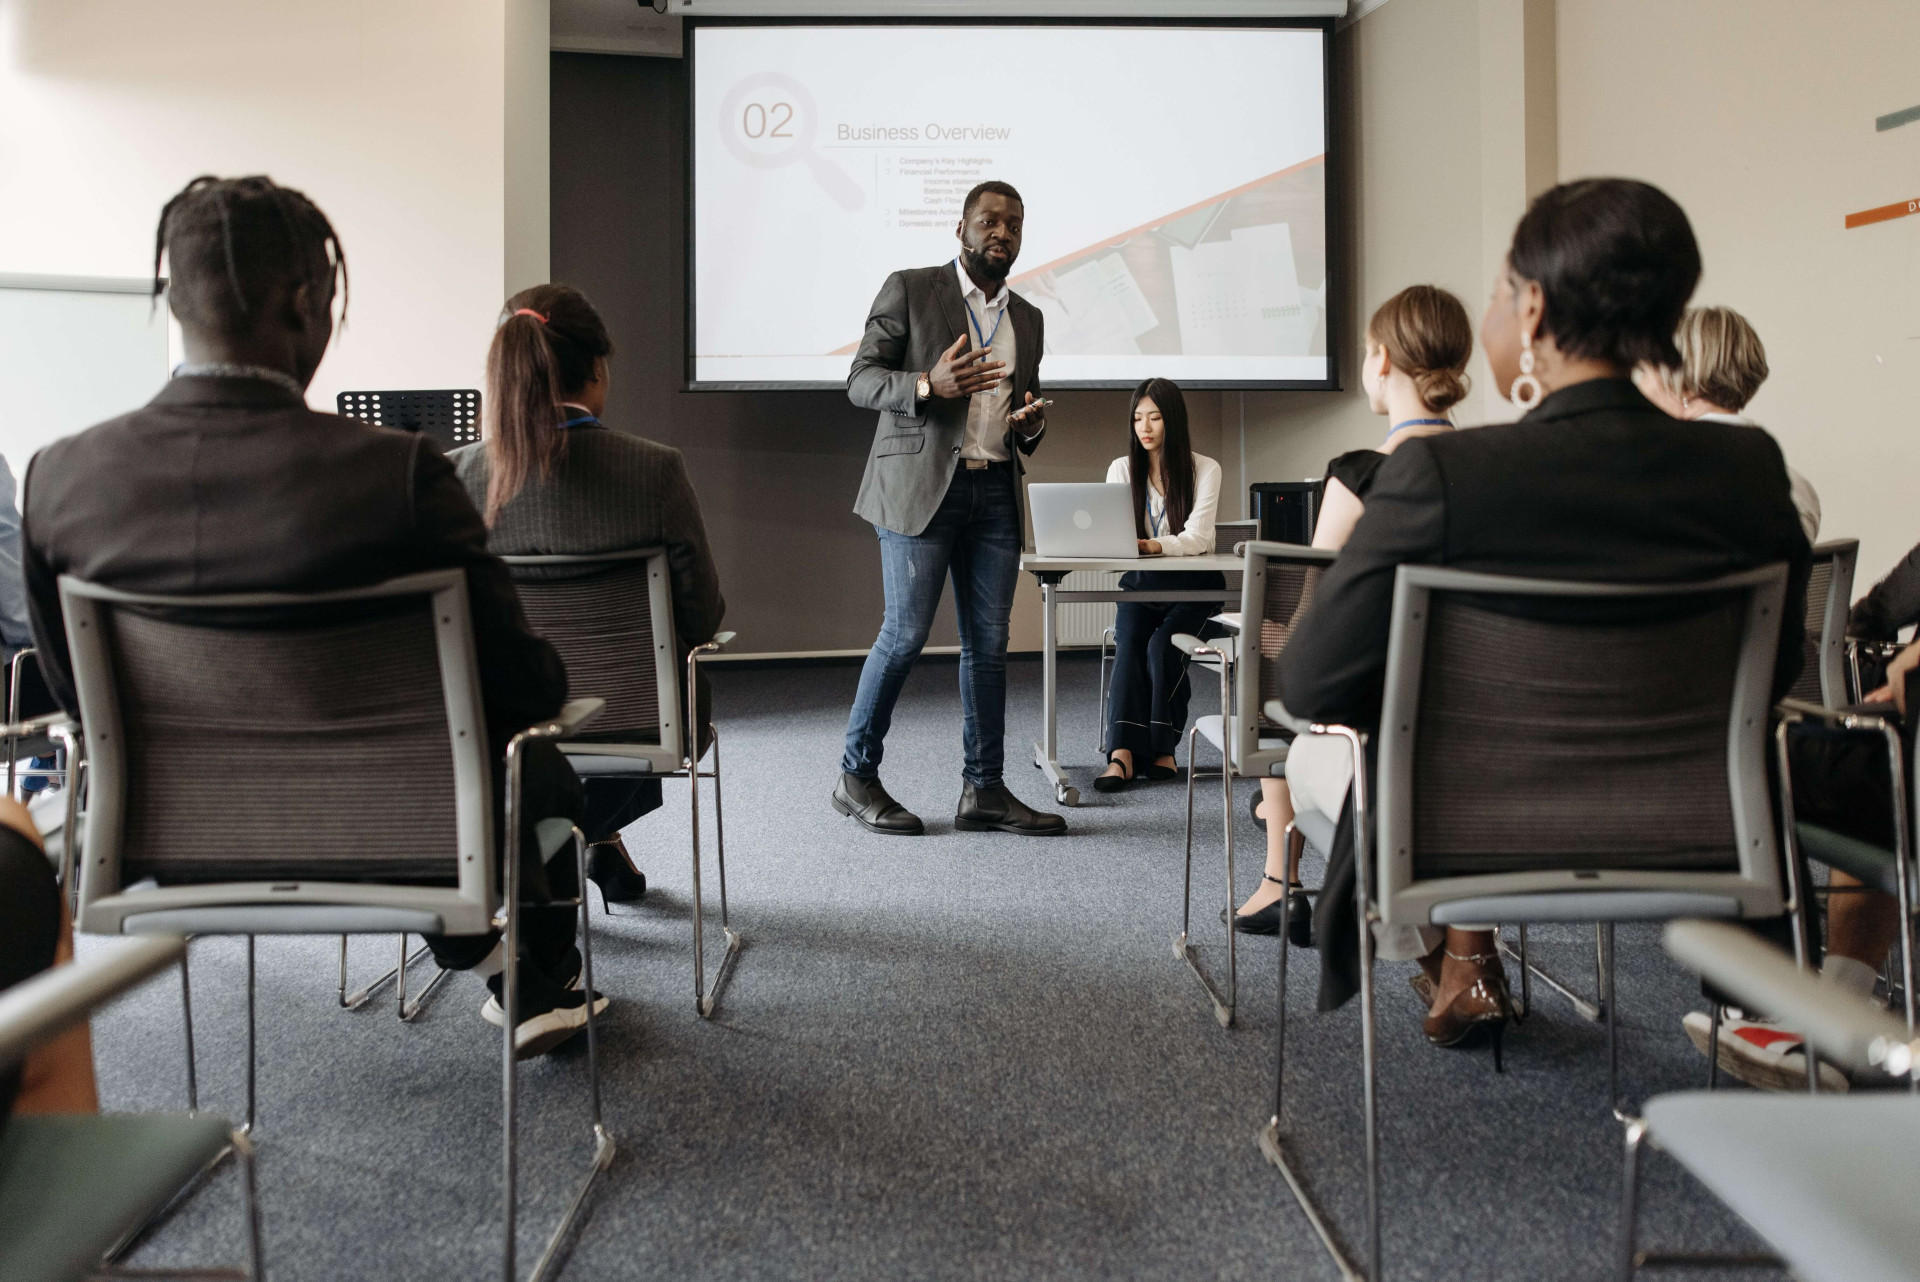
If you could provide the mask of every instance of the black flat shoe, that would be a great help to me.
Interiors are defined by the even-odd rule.
[[[1124,773],[1117,775],[1102,774],[1094,779],[1094,790],[1101,793],[1112,793],[1122,791],[1135,779],[1127,765],[1117,759],[1110,758],[1109,765],[1118,765]]]
[[[599,888],[605,903],[635,904],[644,898],[648,886],[644,874],[636,868],[618,835],[611,841],[596,843],[589,847],[588,876]]]
[[[890,796],[877,778],[869,780],[843,773],[829,800],[837,812],[852,818],[869,831],[882,835],[921,835],[925,831],[922,821]]]
[[[1145,770],[1146,779],[1153,781],[1165,781],[1179,778],[1181,772],[1177,766],[1169,767],[1150,763]]]
[[[1305,949],[1313,947],[1312,906],[1299,883],[1294,883],[1286,924],[1286,933],[1291,945]],[[1234,914],[1234,930],[1252,935],[1273,936],[1280,933],[1282,900],[1276,900],[1250,914]],[[1266,880],[1280,884],[1278,880],[1263,874]],[[1222,921],[1227,913],[1222,910]]]
[[[1018,800],[1004,785],[976,789],[972,784],[966,784],[953,823],[958,831],[1003,831],[1020,835],[1044,836],[1064,834],[1067,830],[1066,820],[1060,815],[1035,811]]]

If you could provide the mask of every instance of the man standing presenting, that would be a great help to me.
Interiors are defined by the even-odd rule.
[[[961,643],[959,678],[964,716],[964,783],[955,819],[955,829],[1051,836],[1066,831],[1065,819],[1025,807],[1004,785],[1005,658],[1023,533],[1019,454],[1031,454],[1045,430],[1044,403],[1035,400],[1044,339],[1041,312],[1005,285],[1023,238],[1024,203],[1010,184],[989,180],[969,191],[958,228],[959,256],[947,265],[892,273],[877,296],[848,377],[850,400],[879,414],[877,431],[854,511],[875,526],[881,546],[886,607],[884,624],[865,662],[849,723],[834,807],[877,834],[920,835],[923,822],[889,795],[878,778],[883,744],[900,691],[928,636],[946,577],[952,576]]]

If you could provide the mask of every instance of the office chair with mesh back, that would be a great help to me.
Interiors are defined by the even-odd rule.
[[[463,571],[442,569],[347,591],[178,597],[123,592],[63,576],[59,585],[88,747],[88,805],[79,876],[79,929],[104,934],[242,935],[247,938],[247,1133],[255,1123],[254,939],[261,934],[479,934],[504,929],[503,1040],[504,1258],[512,1277],[517,1203],[517,1023],[520,859],[503,856],[498,832],[519,833],[522,749],[530,740],[574,737],[600,710],[595,699],[574,700],[556,718],[515,735],[507,750],[504,826],[493,823],[492,768]],[[587,1028],[592,1164],[532,1276],[546,1274],[615,1149],[600,1117],[596,1025],[589,1002]],[[550,858],[572,840],[583,885],[586,844],[569,820],[539,824],[541,854]],[[190,1109],[198,1106],[185,954],[181,957]],[[582,931],[583,984],[592,989],[591,937]]]
[[[1235,853],[1232,785],[1235,778],[1283,777],[1292,735],[1262,711],[1263,702],[1277,695],[1278,659],[1298,615],[1311,601],[1318,579],[1338,554],[1330,550],[1256,541],[1246,544],[1241,586],[1241,636],[1204,641],[1186,633],[1175,636],[1174,643],[1197,661],[1211,661],[1220,677],[1220,712],[1197,718],[1187,735],[1187,802],[1182,929],[1173,939],[1174,953],[1187,963],[1206,991],[1219,1024],[1232,1026],[1237,998],[1237,934],[1231,925],[1235,902]],[[1201,737],[1220,751],[1226,884],[1228,976],[1224,993],[1204,969],[1191,942],[1191,884],[1194,790],[1197,772],[1195,747]],[[1243,670],[1243,654],[1255,664],[1251,674]],[[1329,839],[1318,848],[1331,848]]]
[[[683,680],[672,617],[670,566],[665,549],[637,549],[594,555],[504,556],[533,629],[557,647],[568,669],[571,690],[603,699],[608,707],[589,740],[564,741],[561,746],[581,778],[686,778],[690,786],[695,1006],[702,1017],[712,1016],[744,941],[728,920],[719,735],[711,720],[698,735],[697,666],[703,656],[718,651],[734,634],[725,632],[687,652]],[[699,779],[712,778],[720,918],[725,946],[711,989],[706,985]],[[698,769],[710,746],[714,764],[710,773]]]
[[[1784,895],[1765,759],[1770,690],[1786,588],[1786,566],[1773,565],[1699,584],[1617,585],[1520,579],[1404,564],[1397,571],[1378,745],[1378,807],[1366,763],[1369,734],[1333,724],[1302,728],[1346,739],[1351,755],[1359,939],[1368,940],[1374,924],[1440,926],[1488,922],[1602,922],[1602,992],[1608,1036],[1609,1104],[1621,1117],[1611,924],[1687,917],[1760,918],[1798,905],[1799,881],[1789,864]],[[1369,1278],[1382,1278],[1372,949],[1359,949]],[[1282,948],[1274,1109],[1258,1141],[1316,1227],[1327,1222],[1286,1155],[1283,1131],[1286,950]],[[1323,1232],[1323,1241],[1349,1276],[1362,1275]]]

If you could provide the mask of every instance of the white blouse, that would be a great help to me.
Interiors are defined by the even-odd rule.
[[[1168,534],[1164,496],[1149,481],[1147,492],[1148,537],[1159,542],[1166,556],[1207,555],[1213,553],[1218,502],[1222,481],[1222,469],[1216,461],[1197,453],[1192,456],[1195,478],[1193,506],[1179,534]],[[1129,458],[1124,456],[1113,460],[1106,477],[1108,483],[1131,484]]]

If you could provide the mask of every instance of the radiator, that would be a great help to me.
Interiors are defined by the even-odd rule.
[[[1116,603],[1106,602],[1088,603],[1064,603],[1057,607],[1057,642],[1059,646],[1100,646],[1104,631],[1114,624]],[[1066,575],[1059,587],[1064,591],[1117,590],[1121,573],[1113,571],[1073,571]]]

